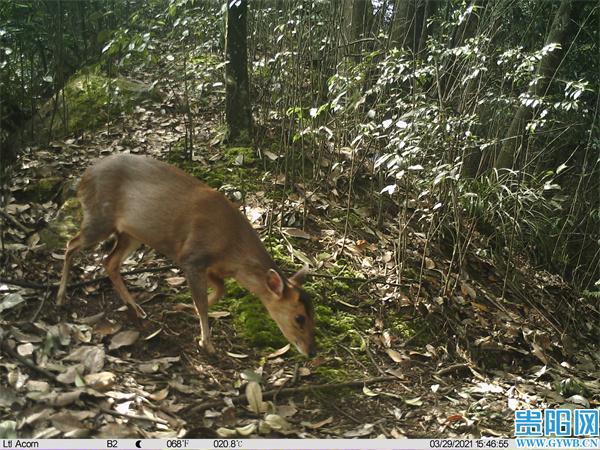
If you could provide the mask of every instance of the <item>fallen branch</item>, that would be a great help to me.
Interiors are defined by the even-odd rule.
[[[389,282],[382,277],[364,278],[343,276],[339,276],[328,274],[309,273],[306,277],[321,278],[325,278],[335,280],[350,282],[359,282],[365,284],[380,284],[395,287],[409,287],[411,284],[404,284]]]
[[[396,376],[383,376],[359,381],[354,381],[338,383],[331,383],[316,385],[310,385],[291,388],[276,389],[263,392],[262,395],[263,399],[271,399],[277,396],[283,395],[284,396],[314,391],[315,390],[322,390],[352,387],[360,387],[373,384],[398,380]],[[225,399],[217,400],[203,402],[197,402],[183,409],[183,411],[194,413],[201,412],[209,409],[221,407],[226,405]],[[247,401],[247,396],[244,394],[230,399],[234,404],[239,404]]]
[[[443,376],[455,371],[459,371],[463,369],[470,369],[469,365],[465,363],[457,363],[459,364],[454,364],[441,369],[434,373],[436,374],[434,375]]]
[[[135,414],[123,413],[107,408],[97,404],[93,404],[92,406],[97,408],[104,413],[118,417],[126,418],[132,420],[147,421],[155,423],[164,425],[168,425],[167,421],[160,418],[154,418]]]
[[[7,340],[10,336],[10,331],[5,333],[0,333],[0,349],[5,353],[17,360],[22,364],[32,370],[38,373],[46,378],[56,384],[66,384],[59,381],[55,375],[49,371],[37,365],[32,361],[20,355],[8,344]]]
[[[0,215],[10,222],[19,229],[26,234],[28,234],[32,233],[32,230],[27,227],[19,222],[18,220],[11,215],[0,209]]]
[[[58,288],[59,283],[45,284],[41,284],[21,279],[6,279],[0,277],[0,283],[34,289]],[[147,273],[160,272],[176,268],[176,266],[168,265],[164,266],[146,268],[136,269],[121,273],[123,276],[140,274],[141,273]],[[69,284],[67,288],[76,288],[94,284],[109,280],[108,275],[95,278],[79,282]]]

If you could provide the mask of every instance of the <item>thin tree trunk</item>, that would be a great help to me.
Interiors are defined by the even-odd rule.
[[[249,93],[249,83],[247,53],[247,0],[241,0],[237,2],[228,2],[226,30],[226,57],[228,61],[226,65],[226,119],[228,127],[228,142],[247,146],[252,140],[252,120]]]
[[[422,19],[421,31],[418,44],[417,51],[419,53],[424,51],[426,47],[427,40],[429,33],[427,21],[436,11],[440,3],[435,0],[426,0],[426,3],[424,7],[424,11]]]
[[[428,0],[395,0],[391,34],[393,40],[401,47],[409,49],[415,53],[419,51],[421,42],[427,38],[423,36],[427,14],[432,14],[434,10],[433,5],[428,5]]]
[[[545,42],[546,46],[554,43],[560,45],[560,49],[556,49],[544,55],[539,62],[537,74],[538,81],[531,85],[528,91],[530,97],[537,97],[545,95],[551,81],[563,58],[564,50],[568,45],[571,37],[574,10],[572,0],[562,0]],[[495,168],[512,168],[522,147],[525,140],[526,125],[533,116],[533,108],[521,105],[514,116],[507,133],[505,139],[495,163]]]

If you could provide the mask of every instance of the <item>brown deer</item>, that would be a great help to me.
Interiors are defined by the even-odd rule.
[[[130,294],[120,274],[120,267],[123,260],[141,244],[150,246],[174,261],[185,273],[200,322],[201,346],[210,354],[216,352],[210,338],[208,322],[208,307],[221,298],[224,292],[224,278],[232,277],[251,292],[258,296],[287,339],[303,354],[311,357],[315,355],[314,318],[311,300],[301,288],[306,268],[287,279],[267,252],[259,237],[246,218],[224,195],[177,168],[149,157],[126,154],[118,154],[99,160],[85,171],[77,190],[83,209],[83,219],[80,232],[67,245],[57,300],[58,306],[64,303],[68,278],[74,255],[81,250],[93,246],[114,234],[117,242],[103,264],[118,295],[136,318],[143,318],[147,315]],[[210,286],[214,290],[209,297],[206,290]]]

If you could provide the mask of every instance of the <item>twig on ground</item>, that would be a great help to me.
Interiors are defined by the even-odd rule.
[[[465,363],[458,363],[443,368],[434,373],[436,374],[434,375],[442,376],[452,372],[459,371],[463,369],[469,369],[469,365]]]
[[[408,287],[411,285],[406,283],[403,284],[390,282],[386,281],[383,277],[365,278],[343,276],[339,276],[328,274],[309,273],[306,277],[319,278],[324,278],[343,281],[352,282],[359,282],[365,284],[381,284],[394,287]]]
[[[366,385],[399,380],[394,376],[383,376],[363,380],[338,383],[332,383],[317,385],[311,385],[292,388],[276,389],[263,392],[263,399],[270,399],[276,395],[290,395],[309,392],[317,390],[335,389],[349,387],[361,387]],[[218,408],[226,405],[225,399],[196,403],[185,408],[183,411],[194,413],[201,412],[213,408]],[[247,401],[247,396],[244,394],[230,399],[234,404],[238,404]]]
[[[334,403],[331,404],[336,411],[344,416],[353,422],[358,424],[362,424],[365,422],[363,421],[358,419],[349,413],[340,408]]]
[[[148,421],[149,422],[165,425],[169,423],[167,421],[159,418],[154,418],[146,416],[139,415],[133,414],[123,413],[95,404],[92,405],[97,408],[104,413],[118,417],[126,418],[132,420]]]
[[[47,299],[50,297],[51,293],[50,288],[49,290],[48,288],[42,297],[40,304],[34,313],[32,317],[28,318],[23,322],[28,322],[30,323],[35,321],[39,315]]]
[[[367,344],[366,340],[362,339],[365,341],[365,352],[375,367],[380,373],[380,374],[384,375],[386,374],[385,370],[383,370],[375,360],[375,359]]]
[[[18,361],[25,366],[34,371],[40,374],[51,381],[56,384],[66,384],[59,381],[56,376],[49,371],[36,365],[34,362],[18,354],[15,350],[11,348],[7,341],[10,336],[10,332],[0,333],[0,348],[2,351]]]
[[[0,209],[0,215],[9,221],[23,232],[27,234],[33,233],[32,232],[32,230],[28,228],[24,225],[22,224],[15,218],[6,212]]]
[[[37,289],[57,288],[60,283],[54,283],[45,285],[21,279],[16,279],[0,278],[0,283],[18,286],[26,288]],[[150,273],[166,271],[177,267],[173,265],[167,265],[165,266],[153,267],[136,269],[121,273],[122,276],[133,275],[144,273]],[[76,288],[85,286],[109,280],[108,275],[95,278],[79,282],[69,284],[67,288]]]

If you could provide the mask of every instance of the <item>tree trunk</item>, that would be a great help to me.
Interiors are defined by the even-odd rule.
[[[391,32],[392,40],[396,42],[400,47],[412,50],[415,53],[419,52],[427,37],[422,34],[426,31],[426,19],[435,11],[436,5],[428,0],[395,0],[394,5],[394,13]]]
[[[427,22],[430,17],[434,15],[441,2],[434,0],[426,0],[422,17],[421,24],[421,28],[417,50],[417,52],[421,52],[425,50],[427,41],[429,34],[428,26]]]
[[[247,0],[228,1],[228,5],[226,21],[226,57],[227,61],[226,68],[226,119],[228,127],[228,142],[240,145],[249,145],[252,141],[252,119],[249,95],[249,82],[247,62]]]
[[[344,35],[346,41],[345,44],[352,43],[366,36],[369,32],[372,24],[373,12],[373,7],[370,0],[347,0],[343,2],[344,19],[344,23],[341,30]],[[349,50],[353,50],[352,46]]]
[[[487,4],[482,0],[473,0],[470,4],[471,12],[463,23],[457,27],[452,37],[451,46],[455,48],[462,45],[469,39],[476,36],[479,26],[480,19],[484,13]],[[479,147],[474,146],[463,148],[463,175],[470,178],[476,177],[483,172],[486,161],[482,161],[483,153]],[[460,67],[456,67],[457,58],[453,58],[444,71],[442,78],[442,85],[440,89],[443,99],[455,97],[450,92],[455,88],[457,80],[460,80],[460,71],[465,69]],[[477,94],[476,89],[479,83],[479,79],[471,79],[466,84],[463,89],[458,109],[460,113],[466,115],[473,111],[476,107],[472,104],[477,98]],[[494,161],[487,162],[488,169]]]
[[[562,60],[565,48],[568,47],[571,36],[574,10],[573,9],[572,0],[562,0],[545,42],[546,46],[553,43],[559,44],[560,48],[547,53],[540,60],[537,72],[538,81],[529,87],[528,93],[532,97],[537,97],[545,95],[551,81]],[[533,108],[521,105],[514,116],[495,163],[495,168],[512,168],[525,140],[526,126],[533,116]]]

